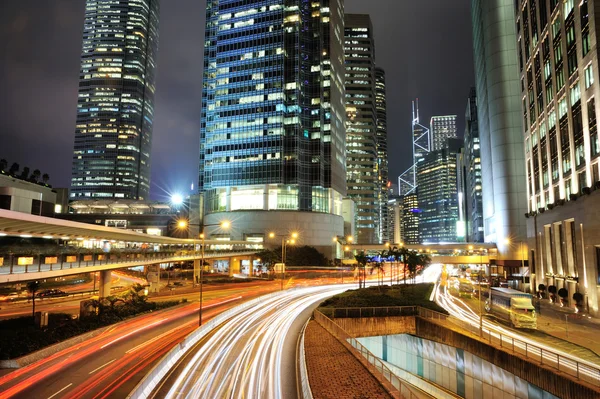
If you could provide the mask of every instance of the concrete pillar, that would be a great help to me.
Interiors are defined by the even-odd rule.
[[[269,185],[266,185],[265,183],[263,190],[263,210],[269,210]]]
[[[104,298],[111,295],[111,270],[102,270],[104,271],[100,271],[99,284],[99,296],[100,298]]]
[[[229,212],[231,211],[231,187],[227,187],[226,190],[226,211]]]
[[[249,256],[249,266],[248,273],[250,277],[253,277],[254,275],[254,258],[253,256]]]
[[[236,257],[237,258],[229,258],[229,275],[231,278],[235,274],[239,274],[240,272],[240,263],[241,263],[240,259]]]

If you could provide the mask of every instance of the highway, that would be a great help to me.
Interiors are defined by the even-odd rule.
[[[198,319],[198,302],[147,314],[125,321],[111,327],[100,335],[27,366],[0,377],[0,399],[9,398],[124,398],[138,382],[165,353],[197,327]],[[245,300],[279,289],[277,282],[257,284],[232,284],[204,294],[204,319],[207,320],[220,312]]]
[[[325,286],[290,289],[279,295],[267,298],[261,304],[240,312],[217,328],[188,353],[161,383],[154,393],[155,398],[282,398],[293,398],[297,396],[295,353],[299,330],[302,324],[310,315],[311,308],[326,298],[354,287]]]

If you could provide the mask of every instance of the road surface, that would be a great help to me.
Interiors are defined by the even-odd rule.
[[[154,398],[274,398],[297,398],[296,369],[296,347],[299,331],[303,323],[310,315],[311,307],[328,297],[344,291],[351,287],[329,286],[320,286],[288,290],[236,315],[217,328],[196,347],[186,355],[163,381],[154,393]]]
[[[0,377],[0,398],[124,398],[160,358],[169,350],[198,326],[198,301],[174,308],[147,314],[119,323],[103,333],[80,344],[59,352],[47,358]],[[272,283],[252,287],[237,285],[214,291],[204,292],[204,320],[208,319],[243,300],[252,298],[279,288],[278,284]]]

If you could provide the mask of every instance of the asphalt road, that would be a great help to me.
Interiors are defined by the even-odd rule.
[[[0,377],[0,399],[9,398],[124,398],[163,355],[198,326],[198,302],[185,305],[148,314],[119,323],[101,334],[78,345],[59,352],[47,358]],[[251,284],[232,284],[217,290],[204,292],[204,319],[207,320],[222,311],[240,302],[277,289],[278,285],[273,283]]]
[[[187,353],[166,378],[154,393],[154,398],[293,398],[297,398],[296,367],[296,350],[299,331],[310,315],[311,308],[327,297],[343,291],[348,288],[337,286],[321,286],[288,290],[278,295],[268,298],[259,304],[239,313],[223,323],[193,349]]]

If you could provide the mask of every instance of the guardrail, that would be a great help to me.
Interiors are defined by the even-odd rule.
[[[351,336],[341,327],[332,320],[318,310],[315,310],[313,314],[316,321],[338,339],[348,342],[356,352],[355,355],[359,354],[367,360],[384,378],[390,382],[396,391],[391,393],[403,398],[414,399],[418,399],[432,396],[418,388],[402,380],[398,377],[384,364],[382,360],[378,358],[374,355],[355,338]]]
[[[0,275],[15,274],[21,274],[47,272],[95,266],[150,262],[155,263],[160,263],[160,261],[169,261],[173,262],[200,259],[200,253],[190,254],[186,252],[163,253],[153,252],[133,253],[113,254],[109,253],[93,254],[67,254],[45,255],[12,255],[7,258],[0,256]],[[207,258],[226,256],[237,256],[255,252],[250,250],[232,252],[222,251],[216,251],[206,252],[203,256]],[[15,258],[17,261],[15,265]]]
[[[483,328],[480,332],[479,326],[473,325],[467,322],[436,311],[416,306],[409,306],[405,307],[387,307],[320,309],[326,314],[333,318],[353,318],[399,316],[415,315],[444,325],[451,325],[467,331],[477,338],[503,350],[523,357],[566,374],[578,380],[600,387],[600,368],[574,359],[570,357],[514,337],[488,327]]]
[[[457,326],[467,331],[493,346],[498,347],[510,353],[519,355],[566,374],[580,381],[585,382],[600,388],[600,367],[592,366],[556,352],[511,336],[489,328],[485,327],[480,331],[479,327],[458,319],[444,315],[434,311],[422,308],[419,308],[419,316],[431,320]]]
[[[253,306],[267,298],[274,296],[281,295],[281,292],[267,294],[243,303],[220,314],[213,318],[191,333],[180,343],[169,351],[136,386],[127,397],[133,399],[144,399],[150,396],[157,385],[164,377],[171,368],[178,362],[180,358],[208,333],[222,323],[239,312]]]
[[[303,399],[313,399],[312,391],[311,390],[308,375],[306,363],[304,344],[305,340],[305,331],[310,321],[310,318],[305,324],[300,334],[300,340],[298,344],[297,356],[298,356],[300,380],[300,389],[299,396]]]

